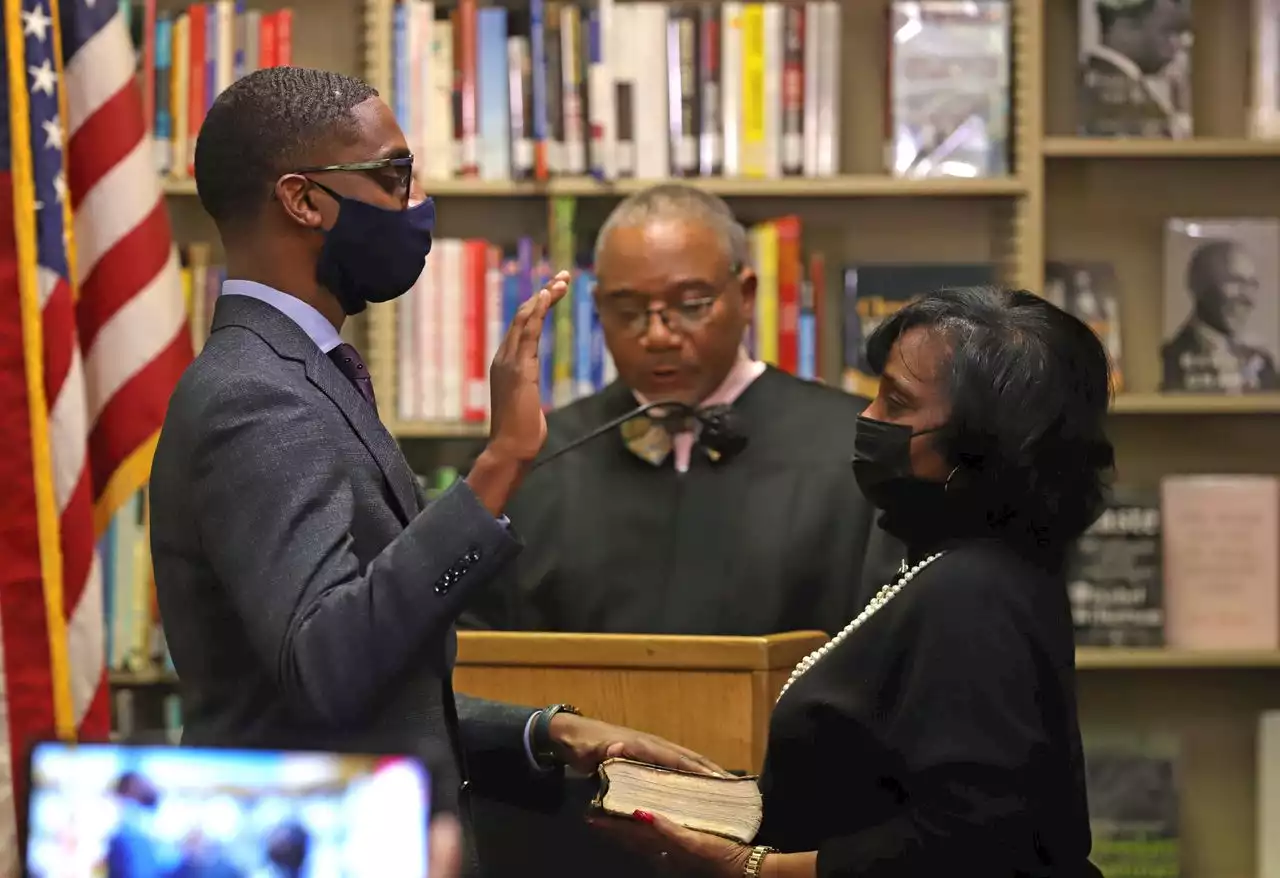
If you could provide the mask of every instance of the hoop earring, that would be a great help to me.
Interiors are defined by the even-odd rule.
[[[948,491],[953,478],[961,467],[957,464],[949,473],[944,483],[944,493]]]

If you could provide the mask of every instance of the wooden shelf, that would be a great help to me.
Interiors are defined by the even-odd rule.
[[[1077,668],[1081,670],[1237,670],[1280,669],[1280,651],[1192,651],[1157,648],[1123,648],[1087,647],[1077,650]]]
[[[1180,140],[1105,138],[1047,137],[1043,143],[1043,154],[1049,158],[1179,159],[1212,158],[1280,158],[1280,140],[1205,137]]]
[[[488,424],[482,424],[451,422],[386,422],[387,431],[399,439],[416,439],[483,438],[488,435]]]
[[[108,679],[111,686],[121,688],[135,688],[177,686],[177,676],[172,672],[162,669],[152,668],[140,671],[114,670],[109,672]]]
[[[164,191],[167,195],[180,196],[195,196],[197,192],[195,180],[191,178],[176,179],[167,178],[162,181]]]
[[[821,178],[752,179],[746,178],[682,178],[681,182],[689,183],[726,197],[829,198],[887,197],[974,198],[1019,196],[1025,191],[1025,184],[1017,178],[944,178],[904,179],[869,174]],[[423,181],[423,188],[434,197],[503,198],[572,196],[582,198],[619,198],[661,182],[657,180],[624,180],[607,183],[587,177],[558,178],[545,183],[456,179]],[[194,196],[196,192],[194,179],[177,179],[164,181],[165,193],[175,196]]]
[[[1167,393],[1129,393],[1117,395],[1112,406],[1113,414],[1130,415],[1259,415],[1280,414],[1280,394],[1273,393],[1223,396],[1203,394]]]

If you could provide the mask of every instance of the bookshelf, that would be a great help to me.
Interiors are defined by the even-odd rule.
[[[1251,0],[1193,0],[1195,120],[1199,136],[1189,140],[1105,140],[1074,137],[1077,0],[1014,0],[1012,176],[1006,178],[899,180],[880,173],[885,48],[883,21],[887,0],[843,3],[840,176],[823,179],[689,179],[727,199],[745,223],[793,212],[804,222],[806,245],[826,252],[829,266],[860,259],[990,261],[999,265],[1006,282],[1041,290],[1045,258],[1110,260],[1121,279],[1126,391],[1115,399],[1112,432],[1124,481],[1150,486],[1168,473],[1280,473],[1280,394],[1201,396],[1158,392],[1163,219],[1177,215],[1280,215],[1280,141],[1248,140],[1246,110]],[[1188,742],[1182,780],[1184,873],[1192,878],[1253,878],[1257,876],[1254,762],[1256,713],[1280,707],[1280,652],[1217,653],[1124,649],[1079,650],[1081,716],[1086,727],[1173,731]],[[538,183],[467,180],[425,181],[439,205],[439,236],[505,240],[546,231],[551,198],[576,197],[579,228],[597,227],[618,200],[653,181],[602,183],[583,176]],[[313,0],[295,4],[295,63],[363,75],[385,94],[391,93],[393,0]],[[372,306],[351,331],[370,363],[380,399],[394,400],[397,386],[395,306]],[[484,438],[484,424],[393,422],[388,425],[414,461],[437,458],[437,446]],[[199,210],[191,180],[166,183],[178,241],[216,240],[212,226]],[[839,372],[839,285],[828,282],[831,316],[824,328],[822,373],[830,378]],[[169,686],[165,675],[120,673],[111,678],[117,686],[138,688]]]

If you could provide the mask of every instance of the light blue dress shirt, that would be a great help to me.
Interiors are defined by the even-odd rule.
[[[328,353],[342,343],[340,335],[332,323],[315,308],[296,297],[259,283],[240,279],[233,279],[223,282],[222,295],[242,295],[257,299],[270,305],[281,312],[301,328],[323,353]]]

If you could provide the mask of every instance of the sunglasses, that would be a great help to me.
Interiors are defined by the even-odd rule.
[[[356,162],[298,168],[291,172],[300,175],[333,172],[356,172],[366,174],[388,193],[399,196],[406,204],[411,190],[414,157],[410,155],[362,162]]]

